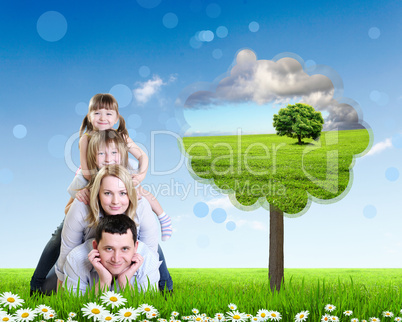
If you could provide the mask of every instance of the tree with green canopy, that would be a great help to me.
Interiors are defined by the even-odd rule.
[[[298,138],[298,144],[301,145],[303,138],[311,138],[315,140],[320,136],[323,126],[324,121],[320,111],[315,111],[313,107],[309,105],[301,103],[297,103],[293,105],[289,105],[285,108],[280,109],[278,114],[274,114],[273,125],[276,130],[276,134],[280,136],[287,136],[293,138]]]

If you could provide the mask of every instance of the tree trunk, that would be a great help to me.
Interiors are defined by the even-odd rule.
[[[270,225],[269,248],[269,271],[270,287],[272,291],[276,290],[279,291],[281,287],[281,282],[283,281],[284,271],[284,226],[283,211],[276,207],[270,204]]]
[[[301,139],[301,135],[298,135],[298,144],[301,145],[302,143]]]

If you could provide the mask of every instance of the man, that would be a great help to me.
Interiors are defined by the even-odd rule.
[[[91,239],[73,249],[67,257],[64,267],[64,273],[67,278],[65,284],[70,291],[71,287],[75,292],[78,288],[83,294],[89,286],[89,288],[95,287],[96,293],[109,290],[114,290],[115,286],[119,290],[124,289],[128,282],[130,287],[137,285],[139,290],[148,288],[148,279],[150,287],[156,289],[160,277],[158,268],[160,264],[157,254],[149,249],[145,244],[137,240],[137,232],[135,224],[127,215],[107,215],[102,218],[96,229],[95,240]]]

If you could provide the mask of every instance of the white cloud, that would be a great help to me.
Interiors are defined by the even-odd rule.
[[[226,195],[225,197],[217,198],[212,199],[206,202],[208,205],[210,209],[221,208],[222,208],[225,210],[234,209],[234,207],[231,202],[229,198]]]
[[[143,104],[144,104],[150,100],[152,96],[158,92],[163,85],[166,85],[158,75],[154,75],[153,78],[144,83],[140,83],[138,88],[134,89],[134,96],[138,103]]]
[[[392,148],[392,143],[391,138],[390,138],[385,139],[385,140],[374,145],[367,154],[366,156],[378,154],[382,152],[387,149]]]
[[[310,75],[305,72],[301,63],[293,58],[285,57],[277,61],[265,60],[258,60],[255,54],[250,50],[242,50],[236,58],[236,65],[230,70],[230,75],[219,82],[214,92],[210,91],[199,91],[190,95],[184,104],[185,108],[209,108],[218,105],[251,101],[261,105],[269,103],[283,106],[294,101],[310,104],[319,111],[327,111],[329,115],[325,121],[324,130],[364,128],[359,124],[359,115],[353,106],[356,102],[342,103],[334,99],[335,88],[330,78],[320,74]]]

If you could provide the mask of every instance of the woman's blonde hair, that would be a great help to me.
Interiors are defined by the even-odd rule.
[[[82,135],[87,132],[92,132],[94,129],[89,117],[90,113],[102,109],[110,110],[114,110],[117,114],[119,118],[119,125],[117,131],[124,136],[129,136],[126,127],[124,118],[119,114],[118,105],[117,100],[111,94],[105,93],[101,93],[94,95],[91,99],[89,103],[88,113],[85,117],[80,128],[79,137],[81,138]]]
[[[101,131],[95,131],[91,134],[88,145],[87,152],[87,162],[88,168],[91,172],[92,179],[98,173],[99,169],[96,163],[96,160],[99,150],[105,147],[110,147],[113,143],[120,155],[120,163],[124,168],[128,168],[128,154],[127,147],[123,139],[116,130],[112,129]]]
[[[138,227],[138,220],[136,215],[137,201],[137,197],[136,190],[134,186],[132,178],[130,174],[127,169],[120,165],[115,164],[111,165],[107,165],[100,169],[94,180],[91,182],[90,191],[90,210],[86,219],[89,227],[97,226],[99,222],[99,217],[100,211],[102,207],[100,203],[99,196],[101,184],[103,179],[108,176],[112,176],[117,178],[121,180],[124,184],[126,188],[128,197],[130,202],[125,214],[131,218],[136,224]]]

